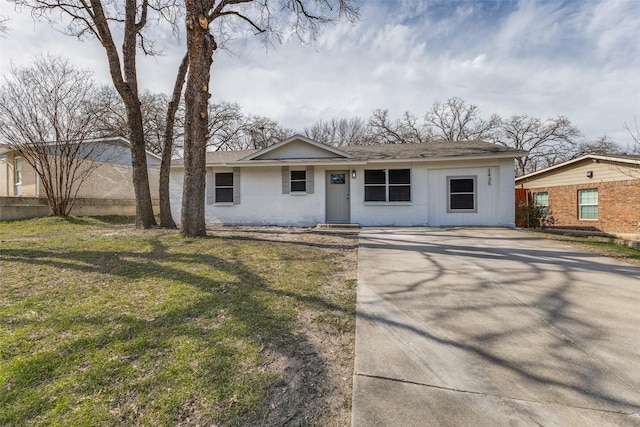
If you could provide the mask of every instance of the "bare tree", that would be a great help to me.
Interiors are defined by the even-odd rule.
[[[8,25],[9,19],[3,16],[0,16],[0,38],[6,38],[10,30]]]
[[[210,70],[213,60],[213,55],[218,47],[217,40],[222,45],[226,40],[239,32],[238,25],[244,25],[257,34],[263,34],[267,41],[271,35],[278,39],[286,32],[294,35],[304,41],[313,41],[318,33],[320,26],[340,17],[355,19],[358,13],[351,0],[259,0],[185,0],[186,15],[187,51],[189,58],[189,68],[185,91],[185,110],[184,166],[185,170],[181,213],[182,235],[192,237],[206,235],[204,215],[205,189],[205,158],[208,135],[208,109]],[[212,23],[218,24],[211,28]]]
[[[594,141],[586,141],[578,143],[575,152],[571,154],[571,158],[575,158],[590,154],[605,155],[621,153],[621,147],[605,135]]]
[[[119,137],[128,138],[128,131],[127,116],[122,99],[112,86],[101,86],[98,90],[95,97],[95,103],[99,105],[103,113],[98,119],[96,126],[96,131],[99,136],[104,137]]]
[[[294,130],[285,128],[281,126],[275,121],[269,118],[261,116],[251,116],[245,119],[245,123],[243,129],[243,147],[246,149],[262,149],[281,141],[295,134]]]
[[[577,140],[581,135],[580,131],[565,116],[560,116],[544,121],[540,119],[524,115],[514,115],[509,119],[501,122],[499,130],[495,137],[497,142],[511,148],[528,151],[528,155],[516,158],[516,172],[518,176],[538,170],[558,163],[570,158],[570,153],[574,152]]]
[[[106,161],[104,146],[89,140],[94,135],[97,119],[101,114],[94,102],[96,87],[91,73],[75,69],[65,60],[53,57],[40,57],[27,67],[13,68],[10,76],[6,76],[0,92],[0,135],[6,144],[18,153],[38,174],[53,215],[66,216],[71,211],[75,199],[82,184],[96,167],[99,161]]]
[[[174,149],[174,143],[177,138],[181,138],[184,134],[184,114],[179,115],[182,132],[178,135],[175,134],[175,126],[178,111],[180,111],[182,90],[184,85],[189,65],[189,57],[186,53],[182,60],[177,73],[171,97],[166,107],[165,126],[162,153],[162,157],[159,178],[160,225],[165,228],[176,228],[176,224],[171,213],[169,184],[171,161]]]
[[[176,78],[176,86],[170,100],[165,94],[158,94],[147,91],[142,92],[140,97],[145,146],[147,150],[161,157],[159,187],[160,219],[160,226],[164,228],[177,228],[171,214],[169,188],[169,174],[175,143],[183,137],[184,104],[180,102],[187,66],[184,59]],[[121,98],[113,88],[103,86],[96,100],[103,106],[105,113],[100,119],[99,132],[102,136],[128,136],[128,127],[126,111]]]
[[[375,143],[384,144],[421,143],[427,142],[431,140],[431,136],[426,128],[418,123],[416,117],[406,111],[401,118],[394,121],[389,118],[388,110],[377,109],[373,113],[368,123],[371,134],[371,138]]]
[[[634,118],[634,125],[629,125],[626,121],[624,126],[631,138],[631,142],[628,146],[629,150],[626,150],[633,155],[640,156],[640,128],[638,124],[637,118]]]
[[[166,114],[169,101],[167,95],[160,93],[153,93],[149,91],[144,91],[140,95],[145,144],[146,150],[161,157],[164,143],[164,134],[166,126]],[[103,116],[99,118],[98,131],[101,136],[119,136],[125,138],[128,136],[128,128],[126,110],[121,98],[113,88],[104,86],[100,90],[96,98],[96,102],[99,103],[104,112]]]
[[[321,120],[309,127],[304,129],[305,135],[317,141],[337,147],[341,146],[358,145],[364,145],[370,143],[371,137],[368,126],[362,118],[356,117],[349,119],[335,117],[327,121]]]
[[[147,228],[156,224],[153,212],[147,169],[144,133],[136,63],[137,49],[141,48],[148,54],[156,53],[153,42],[144,36],[148,23],[155,20],[164,19],[171,23],[175,22],[176,5],[174,0],[103,0],[15,0],[16,4],[30,9],[36,18],[46,18],[53,26],[60,26],[60,16],[68,18],[62,30],[67,34],[79,37],[95,37],[104,47],[113,84],[124,103],[127,119],[128,138],[131,144],[131,153],[133,173],[133,184],[136,201],[136,228]],[[116,44],[116,39],[122,38],[121,51]]]
[[[424,120],[425,126],[429,135],[432,140],[458,141],[479,140],[492,140],[495,132],[500,122],[499,117],[494,114],[487,121],[480,116],[480,111],[478,106],[471,104],[467,105],[463,99],[456,97],[452,97],[444,103],[435,102],[431,109],[425,115]]]
[[[209,105],[209,122],[208,129],[209,139],[207,143],[207,148],[217,151],[239,150],[248,148],[244,143],[244,131],[246,127],[246,118],[243,116],[240,105],[236,103],[223,102]]]

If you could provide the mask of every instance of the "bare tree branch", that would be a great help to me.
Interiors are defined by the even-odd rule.
[[[92,142],[96,121],[103,112],[100,106],[94,102],[96,86],[90,72],[75,70],[67,61],[53,57],[38,58],[30,67],[13,68],[10,76],[6,77],[0,92],[0,137],[14,150],[37,172],[53,215],[69,215],[76,196],[83,183],[101,162],[108,161],[104,145]]]

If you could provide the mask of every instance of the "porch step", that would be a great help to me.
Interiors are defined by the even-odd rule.
[[[317,224],[316,228],[321,229],[359,229],[360,225],[359,224],[349,223],[320,223],[322,224]]]

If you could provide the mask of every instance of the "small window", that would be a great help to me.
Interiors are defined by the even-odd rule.
[[[580,220],[598,220],[598,189],[587,189],[585,190],[579,190],[578,193],[579,217]]]
[[[548,214],[548,192],[537,192],[539,193],[534,193],[534,206],[535,206],[540,209],[541,213],[544,218],[547,218]]]
[[[215,203],[234,203],[233,194],[233,173],[229,172],[223,173],[215,173]]]
[[[15,180],[15,184],[18,185],[22,183],[22,158],[17,156],[14,160]]]
[[[331,173],[330,178],[330,183],[333,185],[338,185],[345,184],[346,182],[346,178],[344,173]]]
[[[392,202],[411,201],[411,190],[410,179],[411,173],[410,169],[380,169],[378,170],[365,170],[365,202]]]
[[[448,212],[476,212],[476,176],[471,177],[448,177]]]
[[[290,192],[306,192],[306,170],[295,170],[290,173],[291,180],[290,178]]]

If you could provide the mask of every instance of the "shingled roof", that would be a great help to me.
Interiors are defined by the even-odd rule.
[[[386,144],[349,146],[337,147],[340,151],[350,154],[354,158],[345,158],[338,155],[334,157],[317,159],[286,159],[286,161],[331,162],[352,162],[357,161],[361,162],[372,161],[422,159],[426,160],[433,159],[433,160],[495,156],[499,157],[523,155],[527,153],[501,145],[482,141],[472,140],[474,141],[443,141],[418,144]],[[257,164],[271,162],[275,160],[242,160],[261,150],[253,149],[251,150],[227,151],[207,152],[206,164],[223,164],[231,166],[236,163],[240,165]],[[183,159],[177,159],[172,164],[178,166],[183,164]]]
[[[523,154],[523,153],[505,146],[481,141],[473,140],[475,141],[445,141],[417,144],[403,144],[355,146],[341,147],[340,149],[355,156],[355,157],[363,160],[384,159],[392,160],[395,159],[406,159],[458,157],[478,156],[500,154]]]

